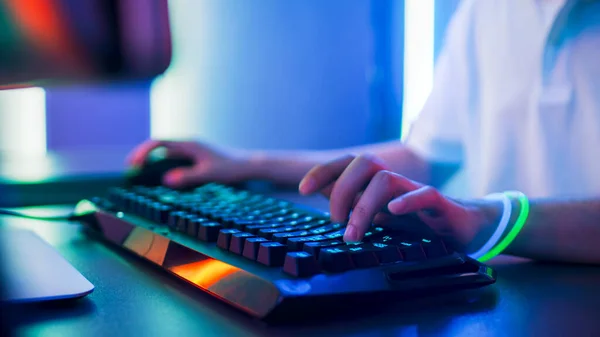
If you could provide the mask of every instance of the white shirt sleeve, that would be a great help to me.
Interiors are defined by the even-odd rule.
[[[410,129],[405,141],[406,146],[425,159],[436,162],[454,163],[461,164],[463,155],[464,129],[463,122],[469,109],[470,81],[471,71],[469,65],[473,63],[470,50],[472,13],[474,0],[464,0],[454,15],[449,25],[442,50],[437,60],[432,90],[422,110]]]

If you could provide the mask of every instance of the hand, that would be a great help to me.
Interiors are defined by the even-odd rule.
[[[356,242],[361,240],[372,223],[381,224],[392,222],[401,215],[414,213],[438,235],[450,238],[458,246],[464,249],[478,238],[478,234],[493,225],[500,212],[498,205],[491,202],[459,202],[446,197],[433,187],[424,185],[387,170],[385,163],[373,156],[365,155],[359,157],[349,156],[343,157],[323,165],[319,165],[310,170],[300,184],[300,194],[311,194],[319,191],[329,198],[331,219],[336,222],[348,223],[344,237],[345,242]]]
[[[240,151],[236,151],[229,149],[219,148],[198,142],[188,141],[171,141],[149,140],[136,147],[128,157],[128,162],[131,166],[138,167],[142,166],[150,153],[154,150],[161,147],[166,149],[166,157],[183,157],[192,159],[195,163],[192,167],[186,167],[176,168],[166,173],[163,179],[163,183],[167,186],[174,188],[196,185],[206,182],[219,182],[226,183],[237,182],[247,178],[247,175],[245,162],[247,161],[245,154]]]

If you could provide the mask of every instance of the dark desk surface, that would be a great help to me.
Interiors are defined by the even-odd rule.
[[[523,260],[500,257],[491,263],[499,271],[499,280],[495,285],[481,290],[412,302],[397,303],[384,310],[372,310],[368,308],[356,308],[357,314],[345,319],[333,318],[322,321],[305,321],[286,326],[267,326],[189,288],[165,275],[82,234],[77,226],[68,224],[4,218],[6,224],[32,229],[53,245],[97,287],[87,298],[70,305],[58,307],[49,306],[32,309],[22,320],[22,327],[17,331],[23,335],[50,336],[274,336],[333,336],[337,335],[366,336],[600,336],[600,268],[563,265],[538,264]]]

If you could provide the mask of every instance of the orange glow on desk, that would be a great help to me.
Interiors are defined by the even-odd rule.
[[[185,279],[198,285],[203,288],[207,289],[216,284],[221,280],[239,271],[240,269],[220,261],[210,259],[183,265],[171,268],[172,272]]]

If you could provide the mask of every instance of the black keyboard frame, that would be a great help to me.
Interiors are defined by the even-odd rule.
[[[496,272],[488,266],[459,253],[453,253],[448,256],[419,262],[404,262],[369,268],[349,270],[345,272],[319,274],[305,278],[294,277],[283,272],[281,268],[269,267],[220,249],[213,243],[202,242],[183,233],[171,230],[168,226],[155,223],[138,216],[107,207],[93,198],[81,202],[87,209],[94,208],[92,212],[81,220],[92,235],[135,255],[203,291],[256,318],[265,319],[277,316],[306,304],[333,302],[340,303],[347,299],[371,298],[375,296],[386,298],[412,298],[446,293],[459,290],[477,288],[493,284],[496,280]],[[324,213],[293,203],[295,208],[320,216]]]

